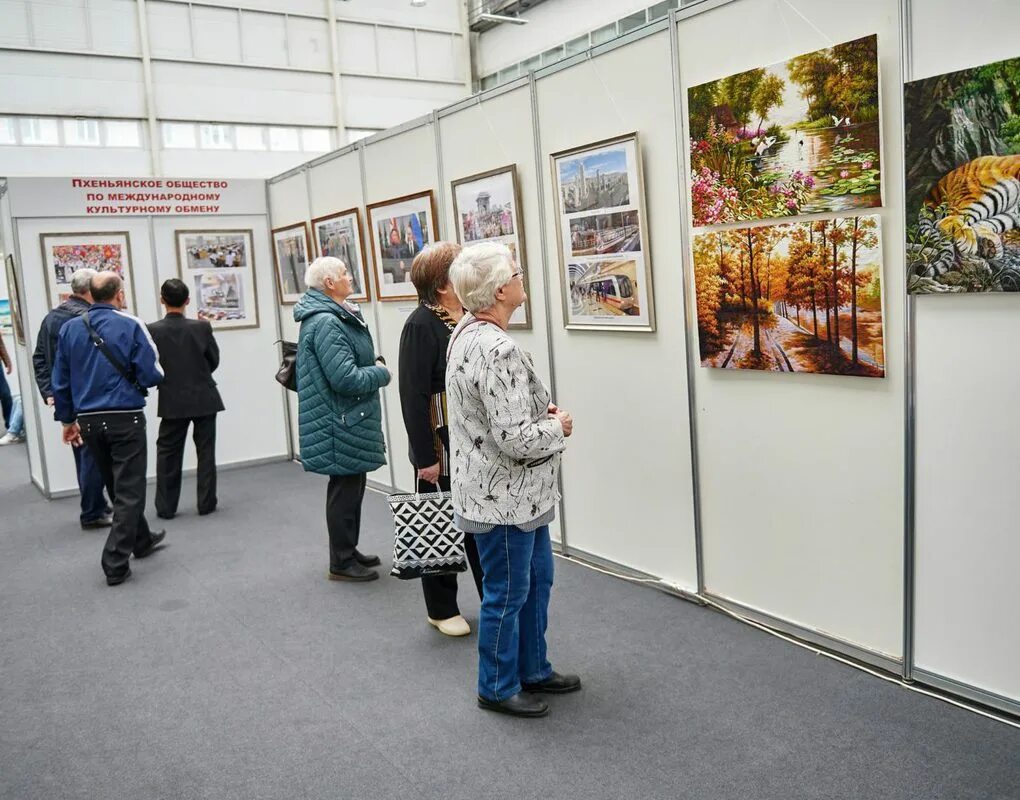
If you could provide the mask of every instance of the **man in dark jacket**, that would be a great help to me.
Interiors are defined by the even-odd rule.
[[[193,437],[197,454],[198,514],[203,515],[213,512],[217,506],[215,448],[216,416],[224,407],[212,375],[219,365],[219,351],[209,322],[184,318],[184,311],[189,302],[189,289],[183,281],[171,278],[161,285],[161,300],[167,311],[164,319],[149,325],[149,331],[157,347],[165,376],[159,387],[158,415],[161,419],[157,444],[157,469],[156,507],[158,517],[169,519],[175,515],[180,497],[183,454],[189,425],[194,424]]]
[[[72,296],[67,300],[46,314],[40,327],[33,356],[35,377],[38,388],[46,404],[52,407],[54,402],[51,378],[59,334],[64,324],[88,310],[92,302],[90,282],[97,273],[88,267],[76,271],[71,280]],[[112,524],[111,509],[104,495],[103,478],[89,450],[82,446],[73,446],[72,450],[76,465],[76,472],[80,493],[80,522],[83,529],[108,527]]]
[[[146,490],[147,448],[144,408],[147,388],[155,386],[164,378],[155,346],[143,322],[123,312],[124,294],[122,281],[116,273],[103,271],[91,281],[93,304],[87,312],[66,323],[60,331],[52,376],[55,417],[64,424],[64,443],[87,445],[100,470],[114,506],[112,527],[102,555],[102,565],[109,586],[121,584],[131,575],[129,559],[133,552],[137,559],[151,555],[165,536],[165,531],[151,532],[144,515]]]

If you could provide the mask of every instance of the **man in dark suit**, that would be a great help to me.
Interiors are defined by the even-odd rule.
[[[197,505],[200,516],[214,512],[217,506],[215,449],[216,415],[224,407],[212,375],[219,363],[219,351],[209,322],[184,318],[184,311],[189,302],[189,289],[183,281],[171,278],[161,285],[161,299],[167,313],[164,319],[147,326],[159,352],[165,376],[159,388],[158,415],[161,419],[157,443],[157,466],[156,510],[159,517],[170,520],[176,513],[180,495],[183,455],[189,424],[194,424],[193,437],[197,453]]]

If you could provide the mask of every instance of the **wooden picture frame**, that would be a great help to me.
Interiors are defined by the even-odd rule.
[[[22,315],[22,302],[16,267],[13,255],[8,254],[5,259],[5,265],[8,293],[8,297],[14,337],[17,344],[21,346],[26,346],[26,340],[24,330],[24,321]]]
[[[348,299],[360,303],[369,302],[371,298],[371,289],[365,257],[364,238],[360,210],[356,207],[312,219],[312,237],[316,256],[333,255],[343,260],[354,281],[354,291]],[[353,253],[355,259],[350,258],[350,252],[345,254],[341,244],[337,252],[324,252],[322,235],[326,230],[326,226],[333,221],[350,221],[350,228],[357,233],[352,237]],[[352,260],[358,263],[351,264]]]
[[[655,328],[654,296],[639,133],[633,132],[549,154],[555,195],[557,246],[564,328],[581,330],[653,332]],[[621,158],[626,180],[618,178]],[[595,171],[594,183],[586,173],[593,167]],[[563,173],[575,172],[565,182]]]
[[[258,292],[252,229],[179,229],[174,232],[177,255],[177,276],[188,285],[193,300],[187,307],[189,317],[209,321],[215,330],[231,330],[259,328]],[[235,265],[236,253],[229,249],[224,253],[220,251],[220,259],[227,259],[221,266],[209,258],[211,252],[195,260],[190,250],[217,239],[240,238],[243,245],[243,254],[240,265]],[[227,291],[233,286],[237,300],[236,311],[226,296],[224,305],[206,303],[206,295],[215,295],[216,287],[209,291],[207,287],[227,286]],[[219,241],[212,246],[229,248],[237,242]],[[231,318],[237,311],[244,311],[244,316]],[[208,261],[209,265],[199,265],[202,260]],[[197,261],[193,267],[190,261]]]
[[[414,256],[424,247],[438,240],[437,213],[434,193],[431,189],[366,205],[369,229],[373,246],[373,269],[376,287],[376,296],[380,302],[416,300],[417,294],[409,277]],[[385,237],[388,243],[384,248],[381,237]],[[408,233],[412,239],[408,243]]]
[[[310,261],[311,243],[307,222],[301,222],[272,229],[273,251],[274,264],[281,305],[291,305],[296,303],[304,293],[307,288],[304,282],[304,274]],[[281,249],[280,245],[285,242],[299,244],[305,249],[303,253],[287,253],[289,278],[289,282],[285,282],[281,264]]]
[[[80,254],[61,254],[61,258],[66,258],[67,264],[60,263],[53,248],[90,248],[84,254],[90,261],[79,265],[101,270],[108,269],[109,261],[96,261],[97,257],[106,258],[105,254],[97,253],[93,248],[110,247],[122,247],[120,269],[116,270],[123,280],[126,299],[131,313],[137,315],[137,305],[134,290],[133,261],[131,251],[129,231],[74,231],[70,232],[45,232],[39,234],[41,253],[47,291],[48,308],[53,309],[70,296],[70,280],[67,276],[66,270]]]
[[[451,193],[457,242],[465,246],[478,243],[492,241],[505,244],[510,248],[521,271],[525,291],[529,294],[529,274],[525,249],[525,238],[516,163],[460,178],[451,182]],[[479,229],[479,223],[475,215],[494,217],[500,212],[489,210],[488,203],[495,193],[501,205],[509,205],[511,231],[506,234],[506,220],[490,219],[495,229]],[[530,297],[514,313],[509,322],[509,328],[527,330],[532,328]],[[461,203],[467,199],[464,195],[476,193],[477,211],[468,210]],[[509,182],[509,187],[499,180],[505,177]],[[468,228],[474,228],[469,239]]]

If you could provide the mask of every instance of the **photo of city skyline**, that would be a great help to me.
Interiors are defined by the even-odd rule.
[[[620,146],[559,162],[558,173],[564,213],[570,213],[629,205],[631,201],[626,150]]]

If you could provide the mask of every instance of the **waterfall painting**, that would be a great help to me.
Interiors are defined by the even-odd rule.
[[[692,213],[695,226],[872,208],[881,205],[880,142],[877,38],[876,34],[797,56],[772,66],[751,69],[688,89],[688,112],[690,128]]]
[[[907,230],[906,243],[908,290],[913,293],[971,293],[1020,291],[1020,57],[906,83],[905,89],[906,187]]]

